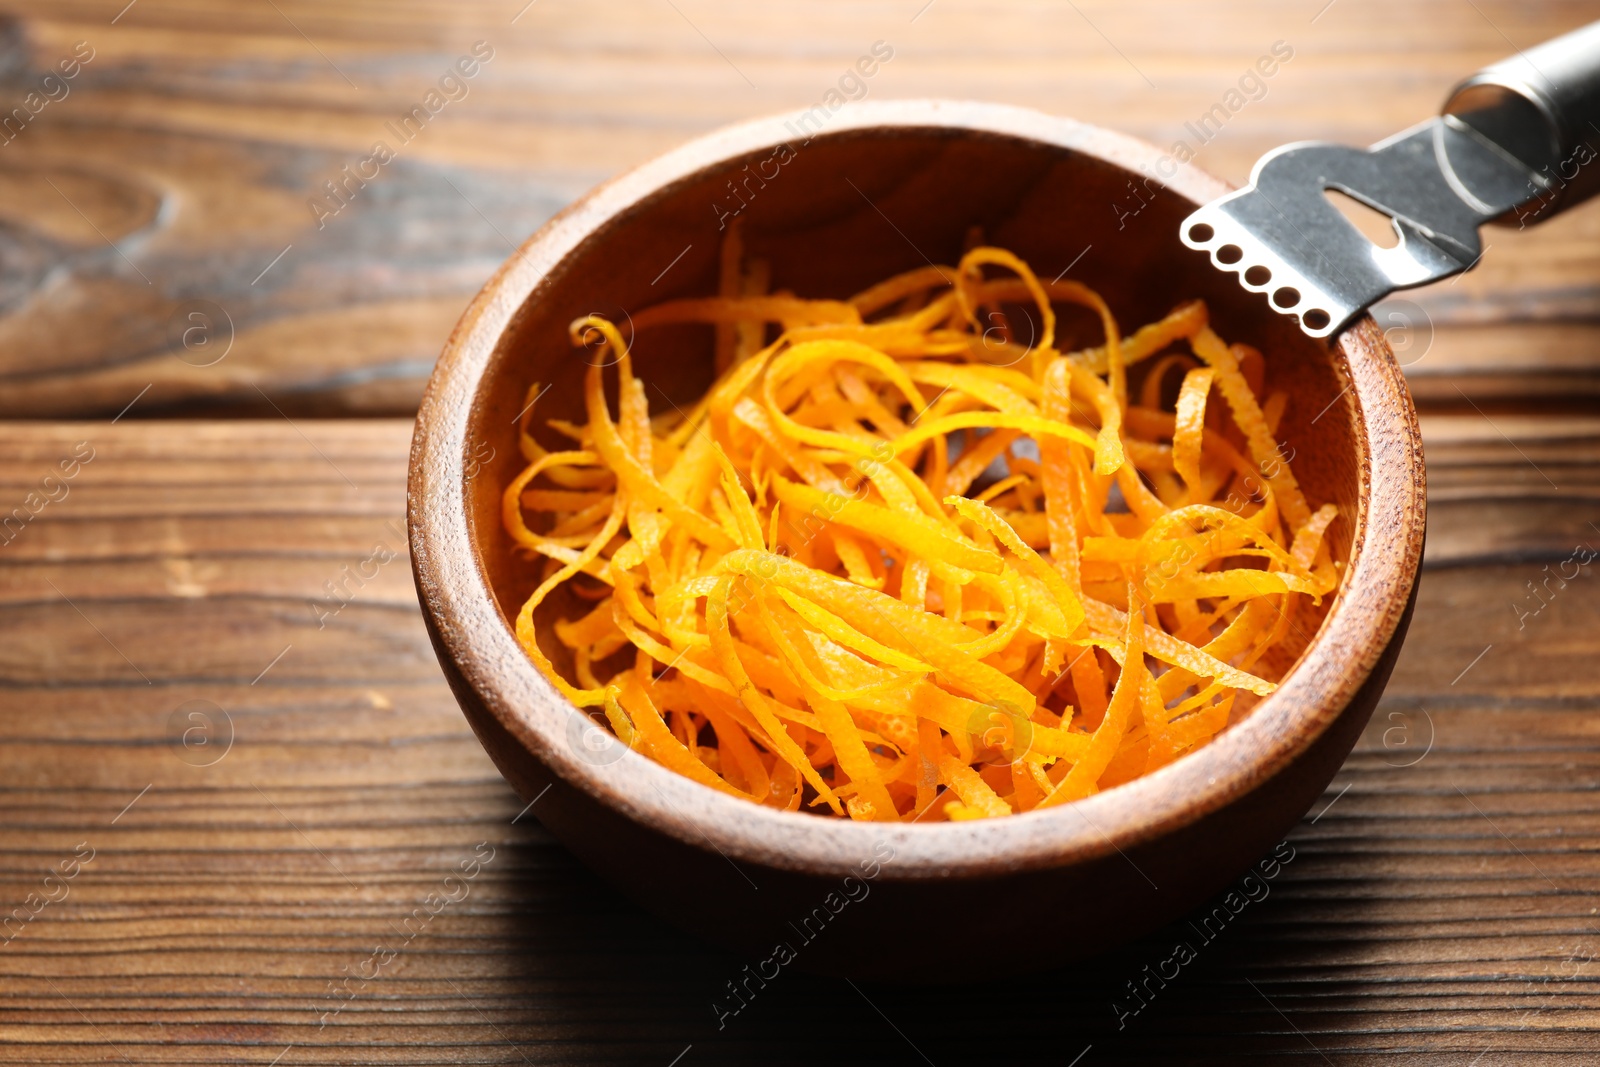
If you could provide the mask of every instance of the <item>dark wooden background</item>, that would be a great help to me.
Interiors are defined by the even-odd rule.
[[[82,441],[94,457],[0,552],[0,912],[57,897],[0,935],[0,1062],[55,1063],[999,1063],[1593,1064],[1600,1055],[1600,616],[1592,556],[1600,541],[1600,203],[1528,232],[1495,230],[1482,268],[1389,309],[1423,417],[1431,473],[1428,566],[1410,639],[1374,723],[1326,795],[1289,838],[1296,857],[1247,911],[1120,1030],[1113,1004],[1185,934],[1181,925],[1092,964],[1015,977],[1028,945],[1001,946],[981,987],[900,991],[787,972],[720,1032],[710,1005],[743,964],[641,914],[576,866],[497,776],[453,704],[424,635],[403,554],[320,629],[309,602],[380,543],[398,552],[409,420],[435,354],[461,308],[511,246],[590,184],[723,122],[813,103],[877,40],[895,48],[869,95],[967,97],[1025,104],[1171,143],[1279,39],[1295,54],[1196,161],[1237,182],[1266,148],[1303,137],[1367,143],[1429,115],[1457,76],[1600,15],[1600,2],[1232,0],[986,4],[967,0],[746,4],[709,0],[341,0],[0,0],[0,119],[84,40],[95,57],[0,150],[0,467],[0,513],[10,512]],[[307,204],[480,39],[495,51],[469,88],[320,231]],[[400,925],[481,842],[494,859],[415,937]],[[951,915],[946,936],[983,936],[977,915]],[[1062,904],[1095,922],[1092,900]]]

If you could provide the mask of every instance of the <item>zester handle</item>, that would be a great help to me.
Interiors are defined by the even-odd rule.
[[[1465,125],[1532,170],[1541,188],[1533,199],[1497,220],[1503,224],[1524,226],[1545,219],[1600,192],[1600,22],[1595,22],[1498,62],[1474,74],[1456,87],[1441,111],[1447,121]]]

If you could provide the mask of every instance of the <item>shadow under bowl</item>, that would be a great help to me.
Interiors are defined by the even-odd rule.
[[[412,561],[424,615],[444,672],[483,746],[542,823],[581,859],[649,910],[749,956],[820,972],[910,982],[967,981],[1021,948],[1024,967],[1060,964],[1146,933],[1223,889],[1284,836],[1331,780],[1365,725],[1392,668],[1414,599],[1425,522],[1421,439],[1405,383],[1380,330],[1365,316],[1324,346],[1178,241],[1182,217],[1229,187],[1153,148],[1121,135],[1023,109],[961,102],[862,103],[836,115],[809,140],[794,116],[762,120],[712,133],[601,186],[552,220],[507,261],[472,302],[445,347],[420,410],[411,455],[408,501]],[[1048,279],[1062,273],[1098,289],[1127,329],[1158,318],[1184,299],[1205,298],[1218,333],[1266,352],[1266,386],[1291,397],[1279,432],[1310,501],[1340,506],[1328,540],[1345,573],[1319,631],[1277,690],[1209,744],[1157,772],[1071,805],[995,820],[927,825],[871,824],[764,808],[699,786],[602,735],[539,674],[517,643],[510,623],[538,578],[535,565],[514,554],[500,523],[500,492],[521,467],[516,422],[531,383],[548,385],[537,412],[582,421],[585,356],[566,336],[572,319],[596,311],[627,326],[630,314],[665,299],[715,293],[723,225],[741,220],[746,256],[770,261],[773,289],[836,299],[926,262],[955,263],[975,225],[986,242],[1012,249]],[[634,353],[654,410],[693,403],[713,380],[709,327],[652,329]]]

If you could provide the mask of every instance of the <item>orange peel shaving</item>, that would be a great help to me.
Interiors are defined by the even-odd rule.
[[[1291,400],[1257,398],[1263,357],[1216,335],[1199,300],[1123,336],[1109,306],[1087,285],[1043,281],[1009,250],[975,246],[956,265],[918,268],[839,301],[767,292],[768,264],[746,263],[737,229],[724,247],[718,296],[667,301],[632,316],[636,331],[685,322],[712,328],[717,379],[697,405],[652,413],[629,346],[611,321],[591,315],[572,323],[573,341],[592,350],[581,392],[587,424],[546,420],[560,447],[547,448],[529,432],[532,400],[518,427],[525,467],[506,487],[501,505],[508,538],[545,570],[516,618],[516,638],[561,694],[641,754],[706,786],[757,804],[879,822],[988,819],[1069,803],[1157,769],[1204,745],[1270,691],[1304,649],[1340,579],[1329,537],[1339,509],[1309,502],[1276,435]]]

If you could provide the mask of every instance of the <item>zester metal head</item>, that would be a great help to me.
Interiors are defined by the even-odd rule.
[[[1333,334],[1364,308],[1395,290],[1426,284],[1470,268],[1481,254],[1477,226],[1539,196],[1545,186],[1534,172],[1451,115],[1433,119],[1366,149],[1312,142],[1287,145],[1265,155],[1256,163],[1249,186],[1199,208],[1184,221],[1179,236],[1188,247],[1208,252],[1217,268],[1237,272],[1245,289],[1266,294],[1274,309],[1297,318],[1304,332],[1318,338]],[[1388,249],[1372,244],[1326,197],[1332,188],[1392,218],[1400,243]]]

